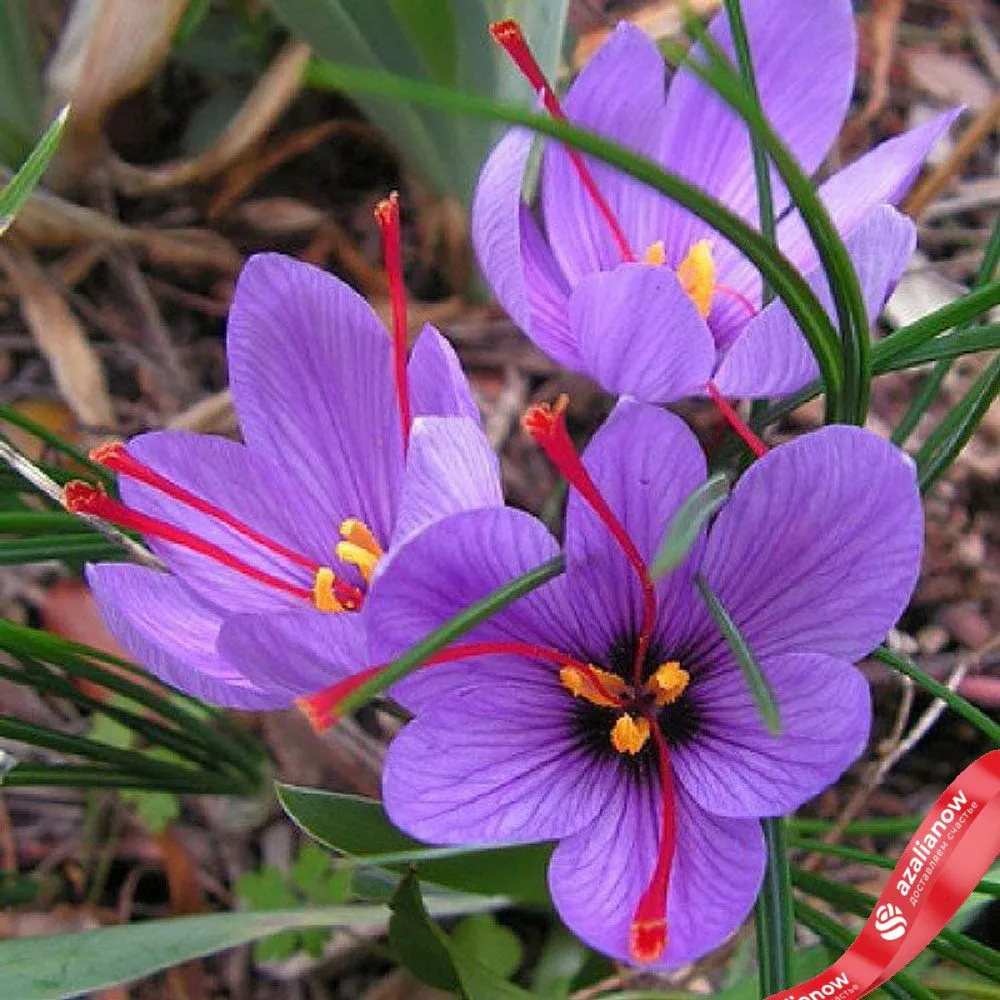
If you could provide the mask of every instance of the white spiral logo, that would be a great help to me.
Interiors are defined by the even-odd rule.
[[[895,905],[888,903],[879,906],[876,912],[875,928],[883,939],[887,941],[893,941],[902,937],[906,932],[908,924],[901,910]]]

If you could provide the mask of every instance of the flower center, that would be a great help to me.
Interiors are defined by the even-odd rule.
[[[629,686],[616,674],[589,665],[585,674],[576,665],[566,665],[560,670],[559,679],[562,684],[574,697],[581,698],[593,705],[622,711],[609,732],[611,745],[617,752],[634,756],[644,748],[650,738],[653,726],[658,726],[657,715],[659,710],[676,701],[687,688],[691,676],[676,661],[668,661],[659,666],[643,685]]]
[[[330,613],[359,610],[364,600],[364,591],[337,577],[333,570],[270,538],[224,509],[174,482],[129,454],[119,442],[95,448],[90,455],[93,460],[123,476],[142,483],[176,501],[181,507],[191,509],[223,525],[235,536],[249,541],[260,550],[279,557],[287,566],[288,579],[255,566],[221,546],[173,524],[132,509],[108,496],[93,485],[79,481],[68,483],[64,491],[64,505],[71,511],[94,515],[128,530],[134,530],[192,551],[272,589],[309,602],[317,610]],[[358,568],[366,585],[382,551],[370,530],[360,522],[352,519],[342,523],[340,530],[343,541],[336,546],[340,561]],[[309,574],[310,585],[299,582],[303,570]]]

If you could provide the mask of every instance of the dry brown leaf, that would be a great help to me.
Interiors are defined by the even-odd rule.
[[[32,420],[71,443],[79,443],[79,437],[77,421],[73,414],[65,404],[58,401],[25,399],[11,405],[11,409]],[[16,449],[33,462],[40,462],[47,451],[47,445],[35,435],[12,424],[4,424],[3,432]]]
[[[19,294],[21,312],[41,351],[50,365],[54,378],[64,397],[82,424],[88,427],[110,429],[116,424],[104,370],[83,329],[62,293],[28,250],[7,245],[0,248],[0,263]]]
[[[95,210],[80,205],[42,189],[36,189],[24,205],[9,232],[17,236],[21,241],[34,247],[60,248],[101,241],[132,246],[149,260],[176,268],[198,270],[207,269],[234,276],[242,266],[242,256],[226,238],[214,231],[200,228],[162,230],[150,228],[129,227]],[[10,174],[0,167],[0,185]]]
[[[58,152],[52,164],[49,180],[58,188],[82,184],[95,160],[103,151],[102,126],[107,111],[124,97],[141,88],[159,69],[168,54],[172,37],[187,6],[187,0],[145,0],[141,4],[130,0],[76,0],[46,71],[48,97],[53,106],[72,105],[72,111]]]
[[[225,129],[211,145],[195,158],[165,164],[152,168],[140,168],[114,158],[110,165],[113,180],[122,191],[133,196],[164,190],[184,184],[202,182],[221,172],[234,163],[267,134],[300,91],[303,72],[310,56],[310,47],[304,43],[296,42],[286,46],[259,80]]]

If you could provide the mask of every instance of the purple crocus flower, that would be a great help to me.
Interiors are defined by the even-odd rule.
[[[480,264],[499,302],[527,335],[558,364],[588,374],[608,391],[658,403],[703,393],[710,379],[724,396],[774,396],[794,391],[819,374],[807,343],[780,300],[762,309],[761,275],[736,248],[687,210],[630,177],[554,143],[545,145],[540,176],[541,225],[521,199],[533,136],[517,128],[501,139],[481,173],[473,207],[472,234]],[[666,89],[666,68],[656,45],[641,30],[622,22],[580,73],[560,107],[513,23],[503,22],[493,32],[535,86],[548,110],[643,154],[702,188],[755,226],[759,218],[749,136],[743,121],[688,69],[680,69]],[[808,173],[819,168],[844,120],[855,76],[855,32],[850,0],[745,0],[743,6],[760,100],[771,123]],[[892,208],[912,182],[931,147],[958,113],[953,111],[881,145],[825,182],[819,191],[857,267],[870,320],[875,320],[914,248],[914,225]],[[776,174],[774,184],[780,250],[804,273],[828,310],[832,300],[807,231]],[[733,55],[727,18],[721,13],[710,26],[711,37]]]
[[[348,286],[316,268],[273,253],[251,257],[239,278],[229,318],[227,347],[231,389],[245,443],[177,431],[147,433],[96,455],[120,474],[121,504],[80,483],[67,488],[68,507],[89,511],[141,532],[170,572],[123,564],[91,565],[87,574],[107,625],[124,647],[160,679],[210,702],[245,708],[277,708],[326,686],[365,662],[365,590],[382,555],[435,518],[463,509],[502,503],[496,459],[479,426],[478,412],[453,350],[434,328],[424,327],[405,365],[405,315],[396,333],[405,367],[394,381],[392,339],[369,305]],[[403,400],[416,418],[402,426]]]
[[[894,446],[859,428],[831,426],[779,447],[756,462],[736,485],[726,506],[676,571],[653,583],[646,568],[680,504],[706,477],[705,459],[696,439],[678,417],[648,405],[624,399],[592,440],[580,464],[558,410],[535,412],[528,425],[572,486],[565,527],[566,573],[499,612],[450,651],[451,665],[432,666],[403,680],[393,691],[416,715],[389,747],[383,779],[384,803],[394,824],[419,839],[441,845],[558,841],[548,869],[551,894],[561,917],[584,942],[619,960],[673,968],[714,948],[739,925],[757,896],[766,859],[758,817],[787,814],[834,781],[863,750],[870,730],[870,697],[865,679],[852,665],[879,642],[909,601],[922,554],[922,514],[912,461]],[[498,508],[459,513],[430,527],[389,558],[371,593],[373,655],[385,663],[472,602],[557,554],[558,546],[544,525],[520,510]],[[782,733],[767,731],[740,668],[695,589],[698,575],[706,580],[752,646],[780,709]]]

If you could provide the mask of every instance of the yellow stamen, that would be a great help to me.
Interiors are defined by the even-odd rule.
[[[716,270],[710,242],[706,239],[695,243],[677,269],[677,276],[682,286],[696,306],[702,317],[707,317],[711,310],[711,299],[716,286]]]
[[[611,742],[615,750],[621,753],[636,754],[644,747],[650,736],[650,722],[644,717],[634,718],[626,713],[620,716],[611,730]]]
[[[344,607],[336,598],[333,591],[333,586],[337,578],[329,567],[321,567],[316,573],[313,588],[313,604],[317,610],[329,613],[339,613],[344,611]]]
[[[647,690],[655,696],[657,707],[663,707],[673,703],[684,692],[690,680],[690,674],[681,667],[677,661],[670,661],[661,665],[648,680],[646,684]]]
[[[344,540],[337,544],[335,551],[338,558],[357,568],[366,584],[370,583],[373,572],[383,554],[383,550],[368,527],[361,521],[354,519],[347,519],[340,526],[340,534]]]
[[[663,265],[666,261],[665,246],[663,240],[657,240],[647,248],[644,259],[645,263],[656,266]]]
[[[620,707],[619,697],[627,690],[623,680],[615,674],[593,667],[587,672],[571,666],[566,666],[560,669],[559,679],[574,697],[581,697],[595,705],[605,707]]]

